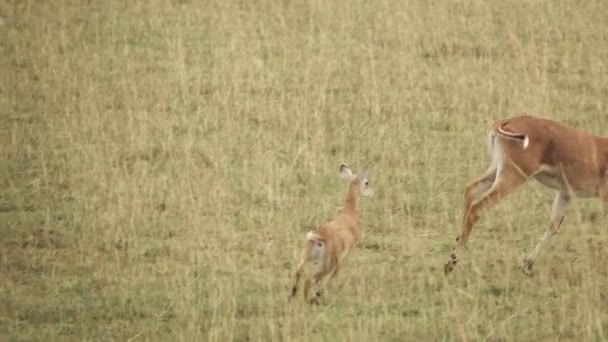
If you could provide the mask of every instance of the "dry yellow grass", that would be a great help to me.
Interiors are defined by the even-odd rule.
[[[608,234],[601,202],[578,200],[569,208],[562,230],[538,260],[533,278],[522,276],[519,266],[547,227],[553,192],[533,183],[482,217],[454,274],[446,278],[442,269],[460,226],[463,185],[487,167],[486,130],[489,122],[526,111],[608,135],[605,101],[608,95],[608,4],[602,1],[340,1],[55,1],[11,0],[0,3],[0,336],[4,340],[52,340],[317,341],[488,340],[492,341],[603,340],[608,337]],[[317,307],[287,301],[295,261],[305,233],[333,213],[346,192],[336,170],[341,162],[369,166],[376,197],[361,201],[362,243],[327,290],[327,300]]]

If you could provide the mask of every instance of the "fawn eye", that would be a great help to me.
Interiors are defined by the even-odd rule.
[[[367,180],[363,183],[367,186],[369,183],[369,181]]]

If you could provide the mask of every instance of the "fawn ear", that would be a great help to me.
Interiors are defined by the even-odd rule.
[[[354,177],[354,176],[351,169],[347,166],[344,164],[343,163],[340,167],[340,175],[344,180],[351,181]]]

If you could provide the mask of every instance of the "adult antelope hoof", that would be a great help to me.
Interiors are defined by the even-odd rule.
[[[523,263],[522,270],[525,275],[529,277],[531,277],[533,274],[532,268],[533,266],[533,261],[529,259],[526,258]]]

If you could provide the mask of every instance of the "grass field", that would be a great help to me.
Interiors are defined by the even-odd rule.
[[[608,136],[608,24],[608,4],[604,1],[332,1],[309,0],[255,1],[151,1],[5,0],[0,6],[0,340],[237,341],[559,341],[608,340],[608,219],[599,200],[576,200],[569,209],[560,233],[543,252],[530,279],[520,272],[521,262],[542,235],[548,222],[554,192],[532,182],[485,215],[473,232],[468,248],[453,274],[446,278],[442,271],[461,223],[463,186],[487,168],[486,133],[491,121],[526,112],[558,120]],[[337,173],[342,161],[356,168],[368,166],[375,196],[360,202],[361,244],[329,287],[321,306],[288,301],[294,266],[306,232],[333,214],[345,198],[346,186]]]

